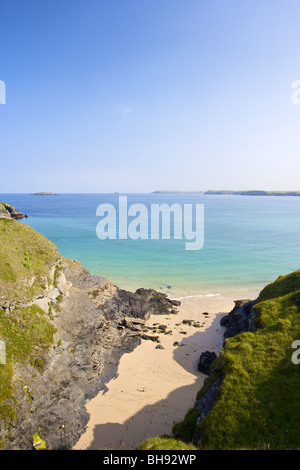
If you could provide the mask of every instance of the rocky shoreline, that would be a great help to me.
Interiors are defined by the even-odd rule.
[[[29,364],[15,364],[14,373],[15,399],[17,403],[15,422],[6,439],[5,449],[33,449],[32,435],[40,429],[41,437],[45,440],[47,449],[71,449],[84,431],[89,418],[84,404],[102,390],[105,392],[106,384],[117,374],[118,364],[122,355],[130,352],[144,339],[152,339],[152,333],[147,337],[146,321],[151,315],[170,314],[180,302],[171,300],[164,294],[149,289],[139,289],[134,293],[120,289],[105,278],[92,275],[76,261],[63,259],[58,279],[48,286],[47,293],[32,300],[31,304],[36,304],[45,310],[52,319],[56,330],[53,346],[43,358],[44,364],[43,370],[39,371]],[[1,307],[8,313],[15,306],[7,303]],[[14,406],[13,400],[7,400],[6,406]],[[8,430],[2,429],[0,437],[6,435]],[[54,278],[54,266],[50,278]]]

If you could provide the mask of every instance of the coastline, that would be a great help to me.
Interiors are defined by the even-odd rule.
[[[197,366],[201,353],[207,350],[214,351],[218,356],[223,344],[224,327],[220,326],[220,319],[234,307],[234,301],[241,297],[220,295],[212,297],[188,297],[182,299],[177,315],[152,315],[146,324],[152,326],[157,323],[166,325],[172,334],[160,336],[160,345],[165,349],[157,349],[157,343],[143,340],[131,353],[125,354],[121,357],[115,378],[109,381],[104,392],[100,391],[96,396],[86,403],[86,408],[89,418],[85,431],[72,449],[76,450],[109,449],[132,450],[148,438],[158,435],[171,435],[173,426],[184,418],[189,409],[194,406],[197,394],[203,385],[206,375],[198,371]],[[185,319],[200,321],[201,329],[182,323]],[[253,299],[258,295],[253,292]],[[206,311],[209,315],[202,315]]]
[[[151,289],[141,288],[134,292],[121,289],[106,278],[93,275],[77,261],[61,257],[56,248],[50,241],[29,227],[12,220],[3,222],[6,226],[6,234],[10,240],[3,239],[3,247],[10,261],[12,252],[5,248],[8,241],[11,251],[19,240],[23,241],[25,249],[29,250],[32,262],[40,255],[41,247],[48,256],[43,262],[43,272],[28,266],[27,270],[15,268],[18,284],[24,284],[30,273],[35,282],[35,293],[19,292],[18,302],[22,311],[41,309],[55,330],[50,350],[40,352],[43,368],[37,373],[35,367],[28,361],[15,363],[13,380],[16,385],[15,399],[18,404],[18,413],[5,443],[5,449],[32,449],[32,437],[40,427],[49,449],[68,448],[135,448],[141,442],[154,435],[171,434],[173,425],[181,421],[192,406],[205,378],[196,368],[202,351],[213,350],[218,354],[223,342],[223,336],[219,318],[232,310],[234,300],[241,299],[241,295],[228,296],[211,294],[181,297],[181,306],[175,298],[172,286],[168,293],[172,298]],[[142,330],[128,331],[123,323],[125,318],[135,318],[149,326],[156,324],[164,326],[155,332],[161,342],[150,341],[151,335],[141,334]],[[15,286],[3,283],[3,308],[6,313],[14,313],[16,305],[14,297],[6,294]],[[199,322],[197,328],[182,321],[193,320]],[[104,434],[108,441],[101,441]],[[28,245],[28,237],[33,243]],[[23,260],[22,253],[18,257]]]

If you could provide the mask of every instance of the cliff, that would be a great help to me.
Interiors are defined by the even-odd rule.
[[[173,437],[165,438],[162,449],[172,448],[175,438],[205,450],[228,450],[239,449],[260,450],[269,449],[274,450],[299,449],[300,435],[299,415],[300,411],[299,389],[300,381],[300,269],[285,276],[281,276],[275,281],[264,288],[256,300],[237,300],[234,309],[227,315],[221,319],[221,325],[225,327],[223,347],[218,358],[211,364],[208,376],[196,399],[194,408],[189,411],[184,420],[173,427]],[[151,447],[151,439],[147,443],[149,449],[159,447]]]
[[[10,205],[3,202],[0,202],[0,218],[2,218],[17,219],[15,220],[21,219],[24,217],[22,213],[11,206]]]
[[[84,430],[88,417],[84,406],[87,400],[106,387],[106,383],[116,374],[119,360],[123,353],[132,351],[140,342],[147,329],[144,321],[152,314],[169,313],[176,303],[168,299],[165,295],[152,290],[140,289],[135,293],[120,289],[105,278],[91,275],[79,262],[61,257],[55,245],[29,227],[13,220],[2,218],[0,222],[0,339],[6,346],[6,364],[0,364],[0,446],[5,449],[33,449],[33,436],[39,429],[48,449],[71,448]],[[139,318],[144,325],[139,332],[122,326],[125,319]]]

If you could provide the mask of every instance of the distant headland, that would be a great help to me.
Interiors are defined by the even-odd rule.
[[[151,193],[154,194],[204,194],[204,191],[187,191],[181,190],[183,191],[177,190],[170,191],[166,190],[158,190]]]
[[[220,190],[209,190],[205,192],[203,191],[169,191],[163,190],[161,191],[154,191],[153,194],[193,194],[216,195],[234,195],[257,196],[300,196],[300,191],[274,191],[252,190],[242,191]]]
[[[300,191],[272,191],[254,190],[242,191],[238,191],[216,190],[218,191],[213,190],[209,190],[204,193],[204,194],[215,195],[236,195],[257,196],[300,196]]]

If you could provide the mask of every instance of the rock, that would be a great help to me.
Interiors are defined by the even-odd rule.
[[[173,309],[169,312],[172,314],[178,314],[178,311],[174,309]]]
[[[161,345],[160,344],[156,346],[155,349],[162,349],[160,350],[166,349]]]
[[[126,327],[134,331],[140,332],[145,331],[146,328],[145,328],[140,325],[136,325],[127,323]]]
[[[172,300],[170,301],[173,306],[180,306],[181,304],[181,302],[177,300]]]
[[[159,337],[157,336],[153,336],[145,334],[143,334],[142,337],[142,339],[147,340],[149,340],[160,343]]]
[[[129,322],[135,324],[145,325],[145,323],[146,323],[144,319],[132,317],[125,317],[124,320],[125,322]]]
[[[201,397],[196,400],[195,408],[199,414],[199,416],[196,421],[196,430],[198,427],[200,422],[211,410],[217,398],[218,391],[222,382],[222,378],[218,377],[209,387],[205,393]],[[201,440],[201,436],[196,432],[194,436],[193,441],[194,445],[198,446]]]
[[[206,351],[201,354],[200,359],[198,365],[198,370],[203,373],[209,375],[209,370],[211,365],[215,360],[217,357],[215,353],[215,352]]]
[[[163,315],[161,314],[169,315],[171,310],[173,306],[173,301],[167,297],[165,293],[158,292],[152,289],[148,289],[140,288],[133,294],[132,292],[131,294],[126,291],[119,289],[120,294],[124,299],[124,303],[128,303],[128,313],[130,310],[130,316],[142,318],[146,320],[149,319],[150,315]]]
[[[120,327],[127,328],[134,331],[139,331],[141,332],[146,330],[147,329],[145,325],[145,320],[137,318],[127,317],[126,316],[119,326]]]
[[[229,316],[228,315],[223,317],[222,317],[220,321],[220,325],[222,326],[226,326],[228,324],[229,320]]]
[[[229,314],[221,319],[220,324],[221,325],[226,327],[226,330],[224,334],[224,345],[226,339],[237,335],[238,334],[249,331],[256,331],[257,327],[254,318],[255,314],[254,307],[255,302],[248,299],[243,300],[235,300],[235,306]]]
[[[3,202],[0,202],[0,217],[5,218],[14,219],[16,220],[21,219],[23,218],[23,214],[12,206]]]
[[[200,321],[190,320],[183,320],[182,323],[186,325],[195,327],[200,328],[201,326],[199,322]]]

